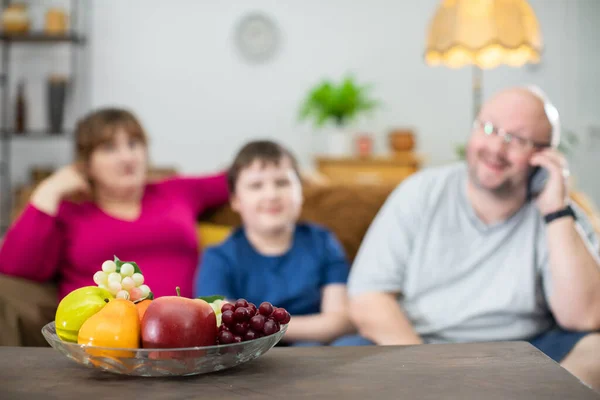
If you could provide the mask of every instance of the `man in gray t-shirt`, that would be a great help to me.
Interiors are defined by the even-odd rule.
[[[558,113],[539,90],[532,88],[513,88],[499,93],[482,107],[467,146],[467,162],[443,167],[430,168],[411,176],[398,186],[385,203],[367,232],[352,268],[348,285],[352,316],[363,338],[377,344],[408,344],[481,341],[528,340],[589,384],[600,388],[600,333],[589,333],[600,330],[600,282],[599,241],[585,215],[568,201],[566,160],[556,149],[560,137]],[[547,177],[539,189],[530,179],[537,166],[543,168],[534,179]]]

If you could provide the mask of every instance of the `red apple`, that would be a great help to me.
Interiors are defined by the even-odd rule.
[[[178,296],[165,296],[154,299],[147,309],[141,323],[141,330],[142,344],[144,348],[178,348],[216,345],[217,330],[216,315],[210,304],[203,300],[180,297],[178,289]]]

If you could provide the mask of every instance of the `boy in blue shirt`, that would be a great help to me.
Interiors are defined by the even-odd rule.
[[[302,190],[297,163],[292,154],[283,147],[272,141],[255,141],[247,144],[238,153],[229,171],[229,184],[232,208],[241,215],[243,225],[235,230],[222,244],[205,249],[195,284],[195,296],[220,294],[232,302],[241,297],[257,305],[264,301],[285,309],[293,316],[282,342],[294,345],[334,344],[335,340],[355,331],[349,319],[346,286],[349,270],[349,266],[342,247],[333,234],[325,228],[312,224],[298,222],[302,204]]]

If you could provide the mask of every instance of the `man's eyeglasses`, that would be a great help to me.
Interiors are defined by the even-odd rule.
[[[533,149],[540,150],[551,146],[551,143],[542,143],[527,139],[515,134],[508,132],[501,128],[495,126],[490,122],[475,120],[473,126],[474,129],[481,130],[482,133],[487,136],[495,135],[501,137],[508,146],[520,151],[528,151]]]

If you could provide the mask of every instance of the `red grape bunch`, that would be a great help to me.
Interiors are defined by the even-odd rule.
[[[288,324],[292,316],[283,308],[274,307],[270,302],[262,302],[258,308],[253,304],[244,299],[239,299],[234,303],[224,303],[221,309],[222,313],[222,322],[219,328],[218,336],[217,340],[219,344],[223,344],[238,343],[244,341],[248,341],[271,335],[279,331],[281,325]]]

